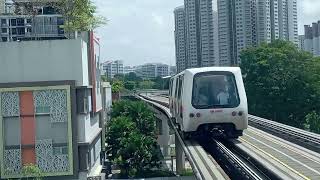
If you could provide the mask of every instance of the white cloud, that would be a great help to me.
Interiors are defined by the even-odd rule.
[[[164,18],[161,16],[155,13],[152,13],[151,15],[153,19],[153,20],[156,24],[160,26],[164,25]]]
[[[174,19],[173,12],[174,8],[183,4],[184,0],[94,0],[98,8],[98,12],[109,20],[107,25],[98,29],[97,31],[101,40],[102,48],[102,56],[103,60],[122,59],[127,64],[133,65],[142,64],[148,62],[162,62],[170,64],[175,64],[174,30]],[[298,8],[299,34],[303,34],[303,25],[312,23],[320,20],[320,0],[297,0],[298,4]],[[216,0],[213,0],[214,4],[212,8],[216,9]]]

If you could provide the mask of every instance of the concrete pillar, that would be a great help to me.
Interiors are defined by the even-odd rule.
[[[164,144],[163,149],[163,154],[164,156],[168,156],[169,154],[169,149],[170,143],[169,145],[170,137],[169,130],[168,119],[166,118],[162,118],[162,130],[161,135],[162,135],[164,139],[165,140],[163,141],[168,143]]]
[[[185,155],[181,144],[180,143],[180,142],[176,134],[175,136],[175,143],[176,159],[176,173],[179,174],[180,174],[184,171],[185,167]]]

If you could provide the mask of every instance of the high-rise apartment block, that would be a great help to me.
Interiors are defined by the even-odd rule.
[[[264,41],[268,43],[276,39],[281,39],[291,41],[297,45],[298,45],[297,9],[297,0],[218,0],[219,33],[219,37],[220,65],[225,66],[240,64],[240,52],[245,48],[252,46],[256,46]]]
[[[299,35],[299,41],[298,48],[301,50],[305,50],[305,35]]]
[[[174,11],[175,19],[175,40],[176,52],[175,50],[176,56],[176,61],[177,71],[180,72],[185,69],[186,65],[186,44],[185,25],[185,13],[184,6],[179,6],[181,7],[177,7]]]
[[[309,52],[316,56],[320,56],[320,37],[319,39],[320,33],[320,21],[316,22],[318,23],[312,23],[312,26],[308,25],[306,25],[304,26],[305,32],[304,38],[305,36],[304,45],[304,50]]]
[[[117,61],[108,61],[104,63],[103,64],[103,69],[105,72],[107,76],[107,78],[112,78],[117,74],[124,74],[124,68],[123,61],[119,60],[115,60]]]
[[[177,70],[179,72],[187,68],[210,66],[215,66],[214,47],[214,40],[213,17],[212,0],[184,0],[184,6],[176,8],[174,12],[175,16],[175,29],[176,51]]]

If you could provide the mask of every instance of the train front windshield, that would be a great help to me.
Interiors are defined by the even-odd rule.
[[[240,105],[240,101],[234,75],[230,72],[206,72],[204,73],[200,73],[195,75],[193,85],[192,104],[194,108],[198,109],[221,108],[234,108]]]

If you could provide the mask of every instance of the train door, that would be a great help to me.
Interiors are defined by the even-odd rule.
[[[179,77],[178,84],[178,88],[177,103],[177,115],[176,115],[178,119],[178,122],[182,124],[183,123],[182,118],[183,120],[183,104],[182,100],[183,94],[183,85],[184,81],[183,83],[184,76],[182,75],[180,76]]]

